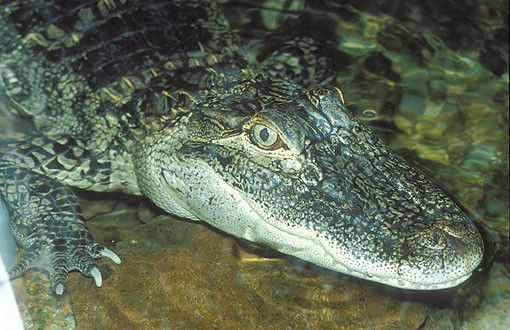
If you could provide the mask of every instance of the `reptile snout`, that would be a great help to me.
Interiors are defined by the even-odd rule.
[[[403,250],[404,254],[399,269],[400,278],[406,282],[419,283],[416,289],[438,289],[456,286],[466,280],[473,272],[480,263],[483,257],[483,246],[480,235],[473,223],[465,221],[450,221],[446,224],[439,221],[429,228],[406,238]]]

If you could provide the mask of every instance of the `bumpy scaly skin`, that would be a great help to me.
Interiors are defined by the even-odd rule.
[[[326,81],[330,62],[315,41],[307,38],[290,40],[258,64],[250,62],[229,30],[227,22],[211,3],[200,1],[81,1],[78,6],[69,1],[36,1],[12,2],[0,6],[0,100],[10,109],[31,117],[39,135],[22,142],[0,142],[0,192],[9,207],[13,232],[20,245],[26,249],[24,258],[10,274],[16,277],[33,266],[48,270],[54,290],[61,295],[70,270],[76,269],[101,283],[101,275],[92,260],[104,255],[120,263],[117,255],[96,243],[84,227],[81,212],[70,186],[104,192],[114,190],[145,195],[168,212],[209,223],[233,235],[264,244],[324,267],[393,286],[416,289],[436,289],[454,286],[466,280],[482,259],[483,247],[480,234],[461,209],[427,178],[389,150],[346,111],[341,93],[334,88],[304,89]]]

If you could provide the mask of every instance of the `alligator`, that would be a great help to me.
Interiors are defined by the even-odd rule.
[[[393,152],[348,110],[341,90],[331,83],[331,61],[320,42],[306,35],[284,41],[266,57],[260,60],[246,49],[214,2],[198,0],[81,0],[2,1],[0,8],[0,99],[5,108],[32,121],[35,132],[23,140],[4,139],[0,144],[0,195],[9,209],[11,231],[23,253],[9,275],[14,278],[33,268],[48,272],[53,293],[63,294],[71,270],[93,278],[99,287],[103,280],[95,260],[104,256],[119,264],[121,258],[93,238],[86,228],[74,188],[100,192],[113,191],[144,196],[166,212],[188,219],[205,222],[230,235],[266,246],[324,268],[393,287],[417,290],[435,290],[454,287],[469,279],[481,262],[484,251],[482,234],[461,206],[420,170]]]

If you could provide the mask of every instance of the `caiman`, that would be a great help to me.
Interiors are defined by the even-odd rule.
[[[36,133],[21,141],[5,140],[0,142],[0,195],[8,206],[12,234],[23,252],[17,265],[9,273],[13,279],[34,268],[48,272],[53,292],[62,295],[71,270],[93,277],[99,287],[103,280],[94,260],[105,256],[119,263],[117,254],[95,241],[84,225],[84,218],[73,188],[95,191],[115,191],[144,196],[168,213],[209,224],[234,236],[257,243],[325,268],[394,287],[419,290],[432,290],[453,287],[467,280],[480,264],[484,253],[482,236],[474,223],[452,198],[416,168],[392,151],[348,111],[341,90],[330,85],[331,61],[320,42],[306,36],[285,41],[262,61],[245,49],[214,2],[195,0],[138,0],[30,0],[0,2],[0,95],[4,108],[31,119]]]

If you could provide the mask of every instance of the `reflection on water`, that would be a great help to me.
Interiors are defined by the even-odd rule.
[[[508,212],[508,1],[432,2],[406,1],[348,2],[326,1],[232,1],[218,1],[233,27],[255,55],[290,37],[306,34],[324,41],[333,57],[336,71],[334,84],[342,87],[350,108],[368,125],[381,134],[393,149],[416,161],[446,189],[455,194],[466,208],[476,213],[484,225],[507,237],[509,227]],[[112,242],[124,263],[110,272],[104,263],[105,286],[99,289],[79,275],[71,276],[70,295],[57,302],[46,293],[47,285],[35,286],[29,281],[16,281],[27,324],[37,328],[40,321],[66,328],[74,326],[70,306],[79,325],[90,324],[92,328],[110,327],[115,324],[120,328],[214,327],[333,328],[431,328],[462,327],[466,329],[504,327],[510,320],[505,312],[510,304],[509,269],[497,261],[486,284],[420,298],[341,275],[295,266],[279,258],[262,258],[241,247],[232,239],[219,234],[205,226],[159,217],[159,211],[144,206],[140,208],[136,199],[117,204],[112,196],[87,196],[88,201],[84,208],[90,218],[89,227],[99,241]],[[0,130],[5,131],[7,121],[0,121]],[[35,299],[34,292],[43,290]]]

